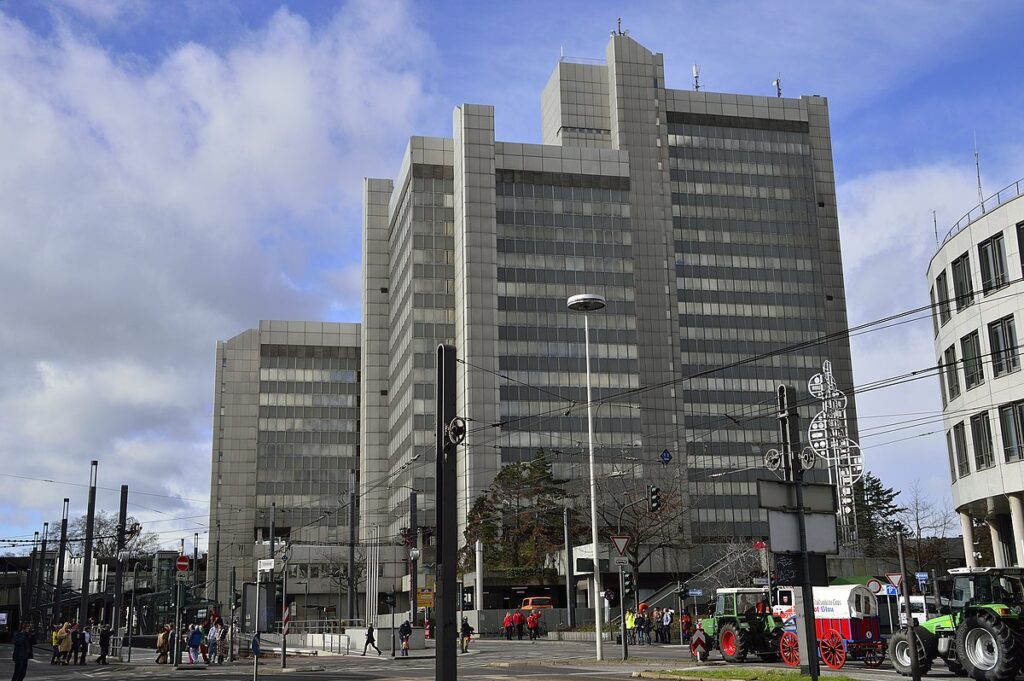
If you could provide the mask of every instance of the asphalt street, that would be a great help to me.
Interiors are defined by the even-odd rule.
[[[637,671],[695,668],[686,650],[678,646],[662,646],[631,648],[630,662],[622,663],[620,647],[606,646],[604,663],[594,660],[593,644],[541,641],[537,643],[513,641],[474,641],[471,653],[457,657],[459,678],[493,681],[568,679],[587,681],[628,679]],[[304,657],[289,661],[290,668],[282,672],[279,660],[270,659],[260,662],[259,677],[266,679],[345,679],[375,681],[434,678],[433,650],[413,652],[419,656],[393,659],[387,653],[383,656],[338,656]],[[108,680],[210,678],[227,681],[253,679],[252,662],[200,668],[184,665],[180,670],[153,664],[149,655],[132,664],[113,662],[106,667],[92,663],[75,667],[56,667],[49,665],[48,651],[39,648],[36,659],[30,665],[28,679],[33,681],[54,680]],[[858,662],[850,662],[840,673],[865,681],[896,681],[900,678],[887,663],[880,669],[868,669]],[[10,677],[12,671],[11,646],[0,646],[0,681]],[[733,668],[738,667],[714,659],[700,668]],[[944,670],[936,669],[928,678],[953,678]],[[746,667],[785,669],[783,664],[769,665],[758,663]]]

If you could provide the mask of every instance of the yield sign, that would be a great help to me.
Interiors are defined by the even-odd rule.
[[[901,573],[886,573],[886,578],[895,588],[899,589],[905,576]]]
[[[631,539],[630,535],[613,535],[609,538],[621,557],[624,556],[628,545]]]

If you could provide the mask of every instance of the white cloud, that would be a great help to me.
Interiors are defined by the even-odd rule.
[[[359,300],[359,280],[349,275],[359,258],[359,207],[363,177],[393,173],[403,142],[435,100],[426,87],[435,50],[402,3],[381,12],[373,2],[353,2],[317,29],[285,8],[220,52],[196,43],[181,44],[150,64],[106,48],[63,23],[46,39],[0,11],[0,219],[0,377],[0,454],[9,472],[58,480],[84,480],[90,458],[101,459],[101,478],[115,488],[122,477],[138,489],[208,497],[210,400],[215,340],[239,333],[263,318],[314,319],[340,314],[357,321],[360,308],[335,302]],[[0,478],[0,496],[51,518],[66,491]],[[84,4],[96,20],[115,20],[131,3]]]

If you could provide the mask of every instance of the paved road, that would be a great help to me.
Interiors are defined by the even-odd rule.
[[[542,641],[535,644],[525,641],[474,641],[470,654],[458,656],[459,677],[476,681],[512,681],[526,678],[541,681],[569,678],[580,681],[605,681],[628,679],[633,671],[689,668],[694,666],[686,650],[676,646],[632,647],[629,663],[620,662],[620,649],[614,646],[606,648],[606,661],[599,663],[593,659],[593,644]],[[291,669],[282,673],[278,661],[270,660],[260,664],[260,677],[264,679],[306,679],[372,681],[388,681],[404,679],[432,679],[434,674],[433,650],[414,651],[419,657],[391,659],[387,653],[383,656],[351,656],[303,658],[290,661]],[[54,667],[48,664],[49,655],[40,650],[38,661],[30,664],[28,681],[118,681],[197,677],[228,681],[252,679],[252,664],[238,663],[216,667],[175,670],[171,667],[154,665],[146,654],[138,664],[113,663],[105,667],[94,664],[76,667]],[[863,681],[897,681],[901,679],[888,665],[876,670],[866,669],[861,663],[851,662],[841,672]],[[11,675],[10,646],[0,646],[0,681]],[[701,667],[736,668],[721,661],[714,661]],[[943,669],[929,674],[929,678],[953,678]],[[784,665],[766,665],[759,663],[744,666],[784,668]]]

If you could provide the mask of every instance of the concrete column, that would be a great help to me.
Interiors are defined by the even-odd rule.
[[[1009,502],[1013,539],[1013,544],[1016,554],[1016,562],[1017,566],[1024,566],[1024,500],[1020,493],[1007,494]]]
[[[998,568],[1006,567],[1005,549],[1004,548],[999,523],[999,516],[993,512],[992,505],[990,499],[990,509],[986,516],[985,521],[989,528],[993,554],[994,566]]]
[[[962,529],[962,537],[965,560],[966,567],[977,567],[977,562],[974,556],[974,544],[973,521],[969,513],[961,512],[959,513]]]

